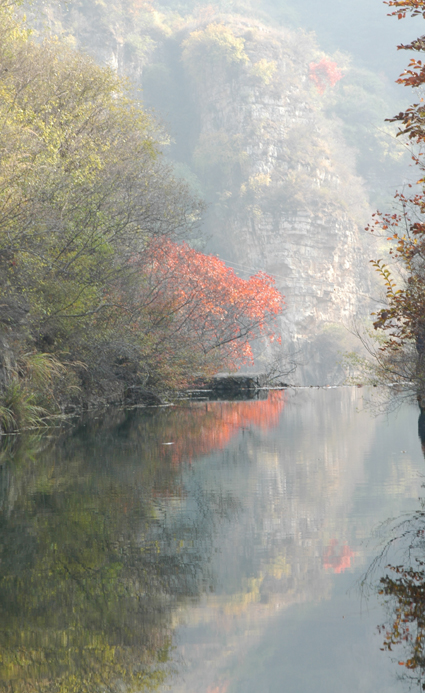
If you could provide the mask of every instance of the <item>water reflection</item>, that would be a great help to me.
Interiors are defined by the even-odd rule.
[[[32,457],[23,454],[18,465],[3,470],[1,525],[0,674],[2,688],[6,690],[76,691],[115,690],[117,679],[132,688],[143,685],[153,689],[165,678],[162,664],[167,661],[170,644],[169,613],[176,594],[191,595],[197,592],[196,555],[187,562],[183,553],[176,552],[169,537],[163,532],[155,540],[152,534],[153,504],[138,492],[151,482],[149,474],[119,475],[114,458],[105,459],[108,473],[99,475],[90,457],[80,452],[65,455],[65,445],[45,450],[35,464]],[[158,555],[159,541],[165,550]],[[166,483],[172,489],[172,476]]]
[[[338,546],[338,542],[336,539],[332,539],[324,554],[323,565],[325,569],[331,569],[335,573],[341,573],[350,568],[351,566],[351,561],[355,554],[346,543],[343,547]]]
[[[425,456],[425,410],[423,409],[422,408],[418,421],[418,434],[421,442],[422,450]]]
[[[277,427],[265,433],[257,429],[230,441],[225,450],[198,461],[185,476],[187,484],[213,486],[240,499],[241,508],[235,521],[217,531],[211,563],[216,591],[183,613],[178,631],[179,651],[186,664],[185,677],[174,679],[172,689],[175,693],[225,690],[229,693],[280,692],[283,686],[289,691],[392,691],[391,677],[380,662],[378,642],[370,643],[366,626],[359,624],[354,643],[358,656],[353,658],[353,622],[352,613],[361,611],[357,594],[353,603],[333,595],[342,578],[347,588],[356,581],[367,558],[364,543],[374,525],[387,516],[389,508],[400,508],[418,487],[415,464],[407,453],[399,459],[388,454],[397,439],[413,426],[405,426],[411,410],[391,421],[378,421],[358,411],[361,401],[360,391],[307,391],[288,398]]]
[[[0,689],[8,691],[79,691],[156,689],[169,673],[172,615],[180,604],[214,589],[208,567],[215,522],[229,520],[238,508],[232,494],[197,488],[188,500],[178,465],[214,448],[222,448],[237,431],[253,423],[261,429],[274,425],[283,406],[282,392],[261,403],[218,403],[144,414],[135,412],[113,413],[101,420],[91,420],[58,439],[44,437],[23,439],[3,448],[0,478]]]
[[[382,637],[382,649],[388,651],[402,669],[400,679],[406,682],[410,688],[414,685],[425,691],[425,498],[419,499],[419,506],[413,513],[395,520],[388,519],[382,532],[383,546],[365,576],[365,584],[371,583],[374,590],[383,598],[386,614],[386,622],[378,626],[378,630]],[[418,432],[423,454],[425,455],[425,412],[421,410],[418,423]]]
[[[410,413],[390,427],[358,411],[362,393],[350,389],[286,394],[277,391],[263,401],[203,403],[175,409],[117,412],[85,421],[68,434],[30,438],[2,451],[0,458],[0,689],[9,693],[92,693],[96,691],[164,690],[200,692],[281,691],[283,676],[290,691],[341,691],[340,679],[323,674],[317,683],[318,654],[325,640],[309,645],[310,668],[298,664],[306,646],[294,651],[296,644],[313,636],[320,604],[334,604],[334,587],[364,568],[364,540],[373,525],[416,493],[415,464],[409,450],[402,458],[391,458],[394,442],[410,425]],[[326,638],[331,658],[344,641],[348,643],[338,657],[342,669],[350,647],[342,615],[338,615],[338,631]],[[364,691],[392,690],[379,667]],[[319,612],[322,631],[328,617]]]
[[[171,457],[174,463],[189,461],[198,456],[206,455],[214,450],[223,449],[240,432],[248,429],[253,426],[266,432],[276,426],[285,403],[285,391],[270,391],[266,400],[198,403],[175,412],[173,417],[168,420],[169,428],[164,436],[170,438],[169,444],[173,446],[171,451]]]

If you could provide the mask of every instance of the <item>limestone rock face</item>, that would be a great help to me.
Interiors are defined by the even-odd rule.
[[[232,19],[219,25],[243,42],[243,58],[233,63],[226,57],[219,58],[210,45],[203,46],[203,55],[198,44],[211,30],[209,24],[191,33],[183,41],[183,61],[191,79],[199,120],[199,134],[193,149],[193,165],[210,194],[211,206],[207,222],[214,249],[241,271],[262,270],[276,277],[276,284],[285,296],[287,308],[280,322],[284,350],[298,352],[295,358],[300,364],[294,380],[307,384],[336,383],[344,378],[337,364],[337,353],[345,341],[344,326],[350,327],[354,316],[365,316],[370,310],[370,282],[368,237],[362,226],[367,208],[366,195],[354,173],[352,155],[338,134],[338,126],[325,118],[326,94],[321,98],[308,76],[309,65],[315,58],[308,38]]]
[[[340,352],[352,347],[347,336],[354,319],[367,317],[371,310],[370,240],[363,229],[369,213],[366,192],[355,174],[354,154],[344,143],[339,124],[326,113],[334,89],[330,80],[321,94],[311,77],[311,68],[323,59],[332,62],[318,50],[311,35],[271,28],[252,18],[210,14],[204,19],[177,22],[176,29],[163,32],[159,24],[132,26],[131,17],[107,27],[80,8],[72,18],[53,9],[56,23],[75,36],[77,45],[93,52],[96,58],[130,77],[142,86],[142,96],[163,120],[174,141],[169,151],[176,167],[201,194],[208,204],[205,227],[209,250],[233,265],[243,277],[261,270],[273,275],[286,300],[286,310],[280,321],[283,354],[292,353],[299,367],[290,380],[305,384],[331,384],[342,382],[345,376],[339,364]],[[255,370],[262,370],[279,354],[270,349],[256,359]]]

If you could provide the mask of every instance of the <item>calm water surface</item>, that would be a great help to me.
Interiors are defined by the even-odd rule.
[[[364,389],[342,389],[272,392],[265,401],[195,404],[185,408],[111,413],[105,417],[84,422],[65,435],[29,438],[2,451],[0,474],[0,690],[57,692],[126,691],[129,685],[142,689],[194,693],[288,693],[395,692],[407,690],[406,682],[397,678],[401,668],[385,651],[376,627],[386,619],[378,597],[363,598],[357,584],[385,540],[385,530],[376,531],[383,521],[417,510],[423,490],[425,464],[418,435],[418,409],[409,405],[388,416],[375,417],[363,409]]]

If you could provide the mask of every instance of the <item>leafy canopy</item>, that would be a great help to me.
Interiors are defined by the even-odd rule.
[[[16,345],[15,358],[33,351],[52,355],[79,375],[73,392],[110,393],[122,400],[128,387],[158,390],[179,387],[192,375],[237,365],[238,360],[250,356],[248,340],[266,332],[265,325],[281,309],[281,301],[269,278],[256,277],[245,283],[222,263],[195,252],[180,241],[197,232],[202,206],[174,176],[161,155],[162,132],[135,99],[130,97],[129,86],[110,69],[98,67],[91,59],[54,40],[34,43],[9,6],[0,6],[0,275],[1,282],[0,323],[3,334]],[[227,62],[244,61],[243,42],[222,25],[210,25],[201,37],[190,37],[194,46],[202,37],[213,50],[224,50]],[[189,265],[193,270],[197,291],[187,283]],[[220,317],[206,308],[212,303],[221,309]],[[12,376],[23,379],[18,367]]]

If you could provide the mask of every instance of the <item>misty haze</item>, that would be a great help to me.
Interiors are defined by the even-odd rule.
[[[425,447],[425,245],[424,106],[425,0],[304,0],[200,0],[0,0],[0,692],[9,693],[257,693],[392,693],[425,688],[425,537],[423,480]]]

